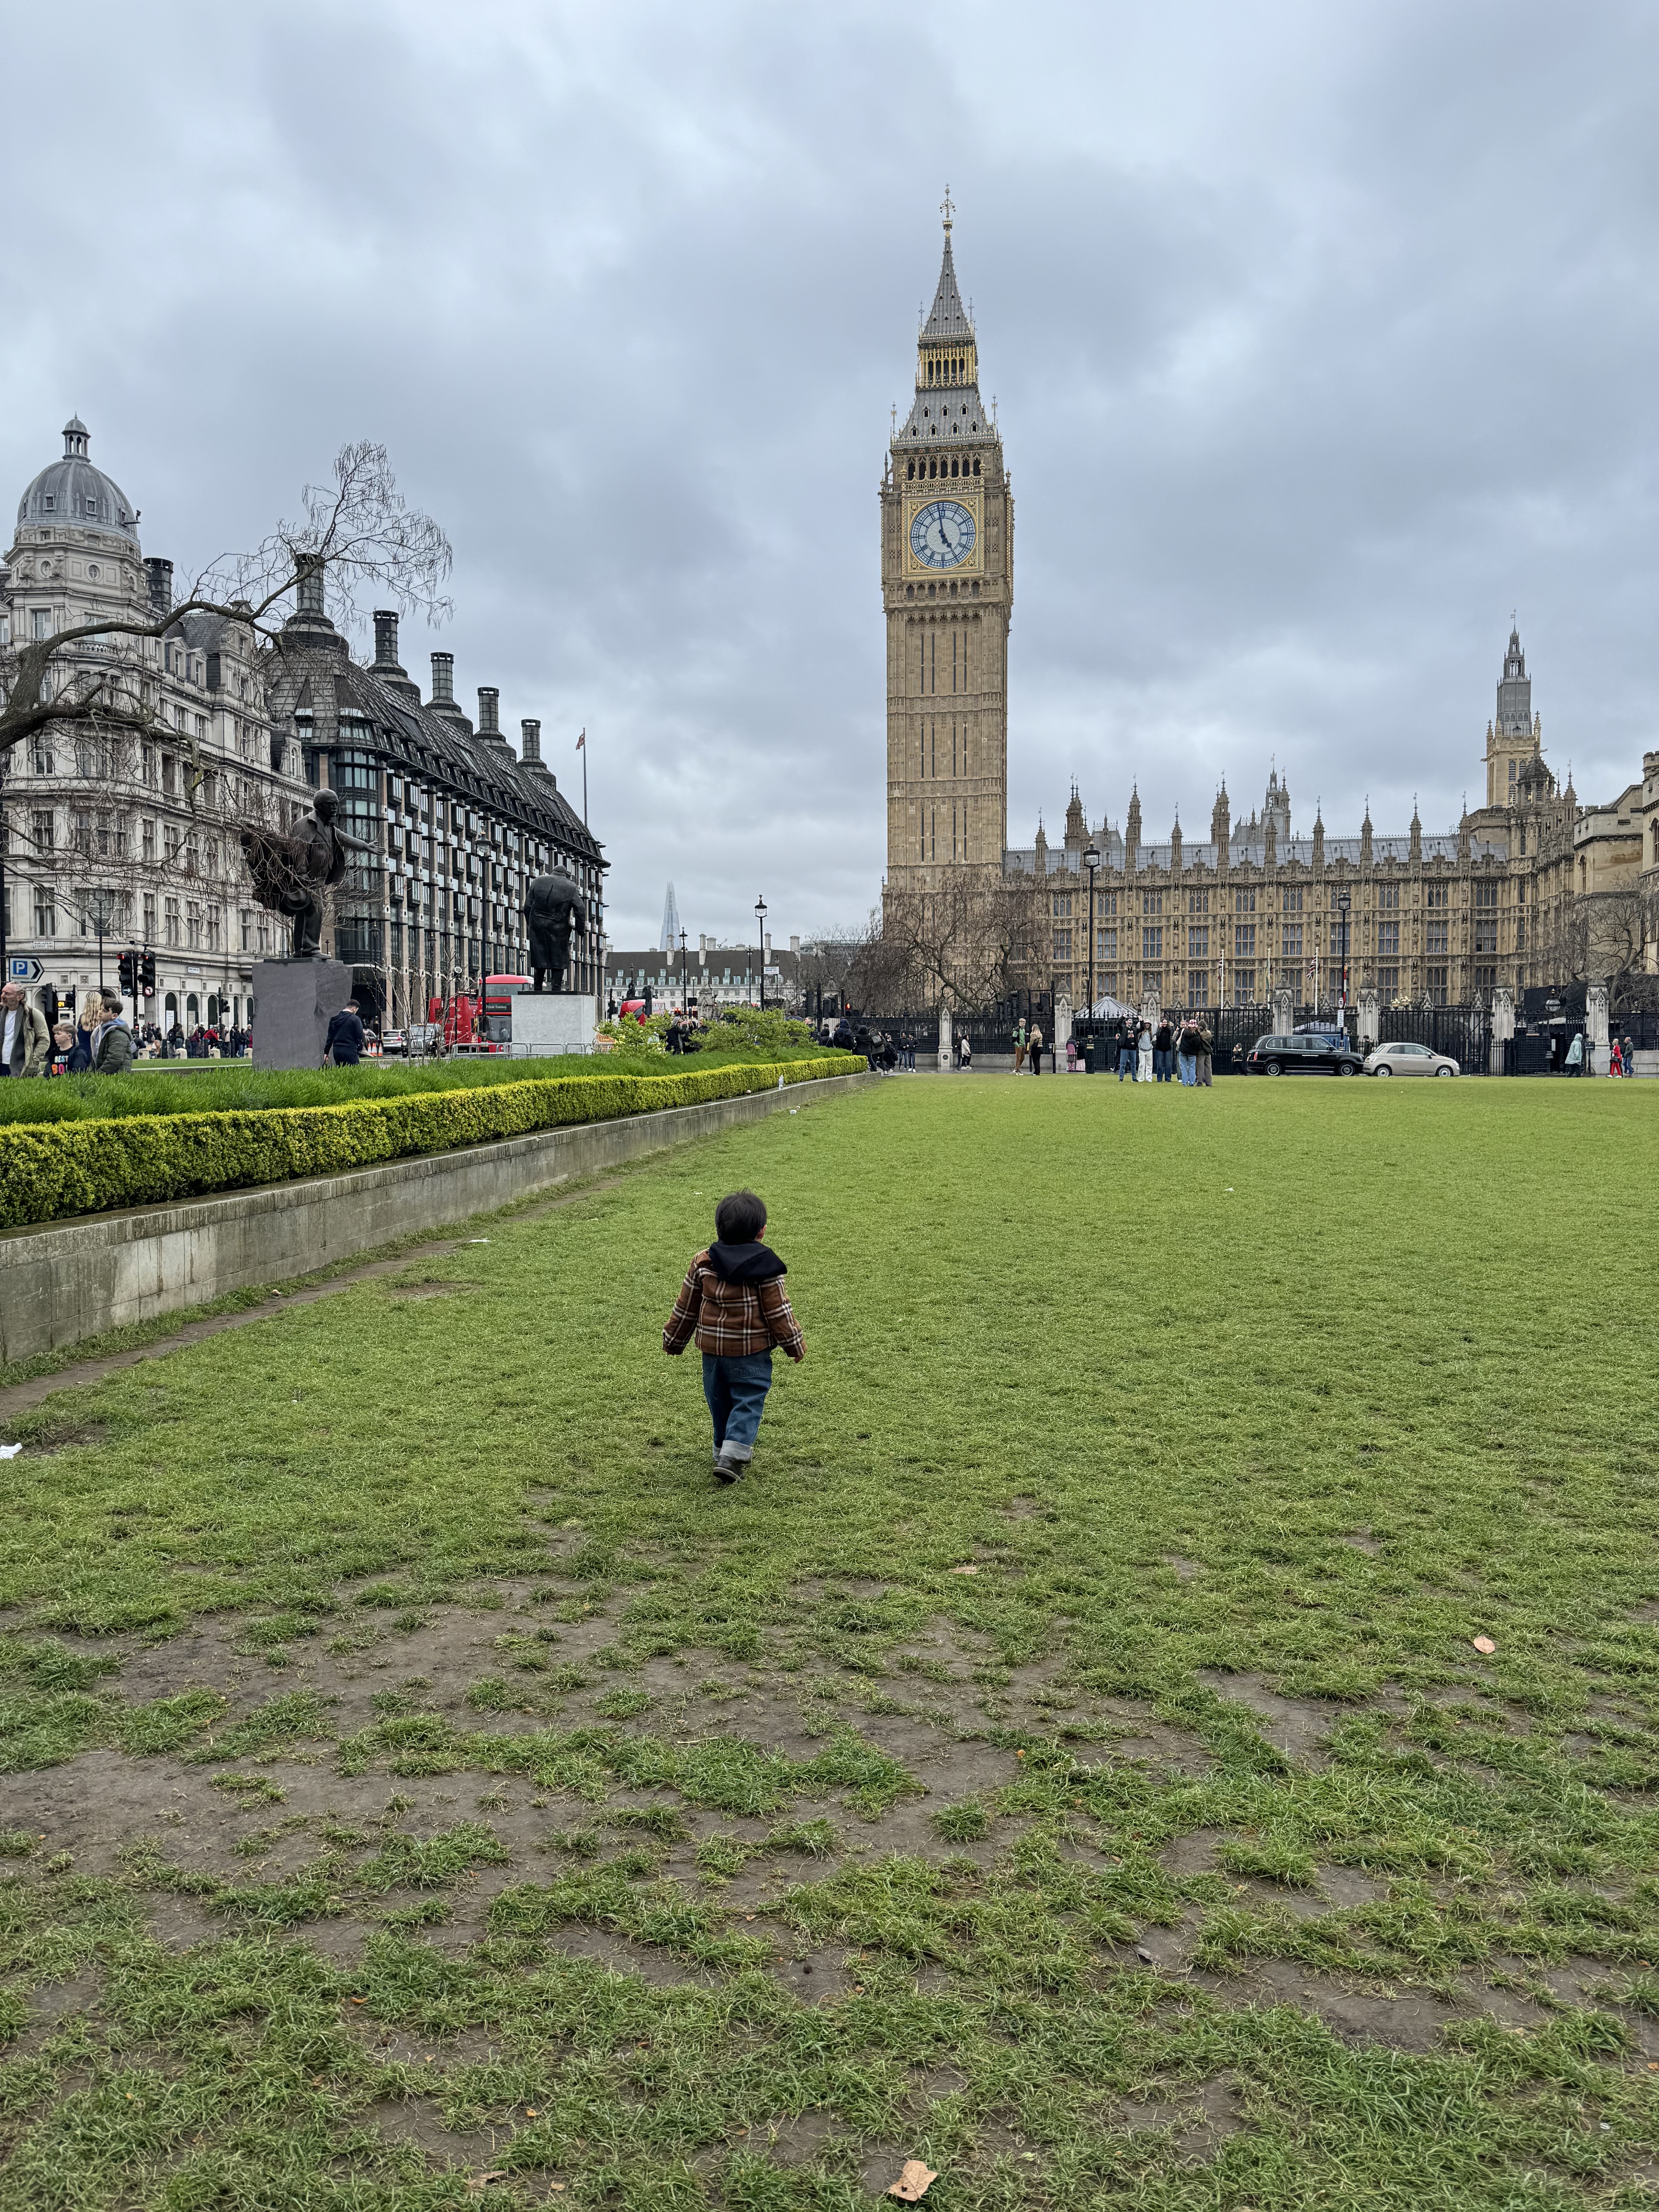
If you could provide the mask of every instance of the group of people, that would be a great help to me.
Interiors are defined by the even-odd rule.
[[[1146,1018],[1125,1018],[1116,1028],[1118,1081],[1167,1082],[1177,1080],[1185,1087],[1212,1087],[1213,1035],[1197,1016],[1189,1016],[1177,1024],[1164,1018],[1155,1028]]]
[[[1592,1071],[1592,1055],[1584,1030],[1580,1030],[1562,1047],[1559,1036],[1553,1041],[1550,1059],[1551,1072],[1579,1077]],[[1613,1036],[1610,1041],[1608,1073],[1612,1078],[1634,1077],[1635,1044],[1629,1033]]]
[[[121,1074],[131,1066],[135,1050],[134,1033],[118,994],[89,992],[82,1001],[76,1023],[52,1024],[20,984],[9,983],[0,994],[0,1077],[21,1079],[85,1073]]]

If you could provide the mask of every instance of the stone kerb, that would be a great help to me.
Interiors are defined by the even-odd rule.
[[[604,1121],[566,1127],[320,1177],[0,1232],[0,1362],[38,1357],[99,1334],[210,1303],[233,1292],[306,1274],[404,1237],[501,1208],[548,1186],[623,1163],[643,1154],[863,1087],[876,1079],[866,1072]]]

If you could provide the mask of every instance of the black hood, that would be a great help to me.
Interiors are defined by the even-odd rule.
[[[718,1240],[708,1248],[709,1261],[718,1274],[728,1280],[757,1284],[784,1275],[787,1271],[782,1260],[763,1243],[730,1243]]]

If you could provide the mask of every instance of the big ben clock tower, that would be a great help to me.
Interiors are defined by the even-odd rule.
[[[952,866],[1001,870],[1006,830],[1006,666],[1012,580],[1012,500],[999,434],[980,397],[975,334],[959,294],[951,253],[952,207],[946,194],[942,268],[932,310],[919,335],[914,407],[892,441],[881,490],[882,585],[887,628],[888,779],[887,885],[890,891],[934,889]]]

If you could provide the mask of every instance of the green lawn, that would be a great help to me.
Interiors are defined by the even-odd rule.
[[[0,1849],[9,1854],[0,1977],[0,2207],[378,2212],[478,2202],[842,2212],[925,2159],[932,2206],[1246,2212],[1651,2205],[1659,2190],[1659,1630],[1653,1268],[1642,1223],[1659,1126],[1659,1085],[1222,1084],[1210,1091],[988,1078],[897,1080],[662,1156],[573,1198],[474,1226],[486,1242],[53,1398],[3,1429],[29,1449],[0,1467]],[[695,1359],[665,1361],[659,1331],[718,1195],[744,1182],[767,1196],[810,1354],[779,1376],[750,1483],[715,1491]]]

